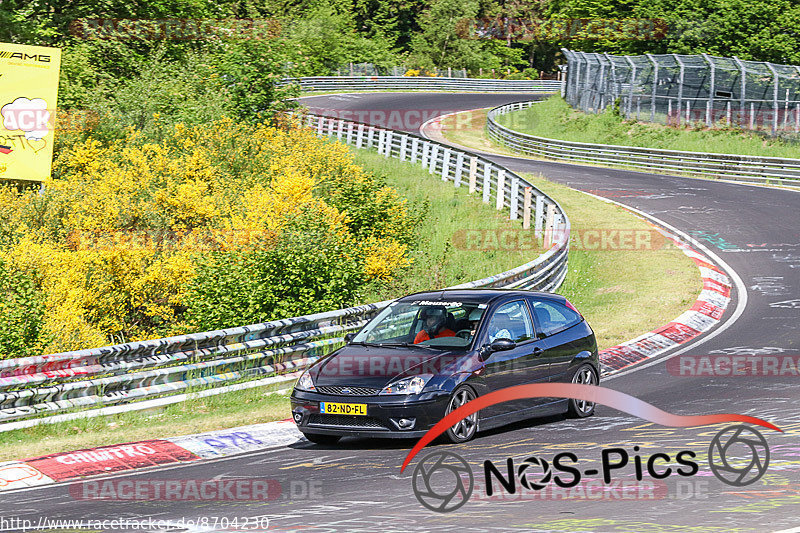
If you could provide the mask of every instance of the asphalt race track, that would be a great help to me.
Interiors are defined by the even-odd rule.
[[[706,458],[711,439],[723,426],[692,428],[665,428],[602,406],[587,420],[557,418],[523,423],[482,434],[466,445],[436,445],[423,450],[402,475],[399,467],[414,442],[385,442],[344,440],[334,447],[317,446],[304,441],[285,448],[203,463],[128,475],[125,479],[272,479],[281,482],[282,496],[267,502],[241,501],[82,501],[72,497],[67,484],[2,494],[0,516],[88,519],[150,517],[175,523],[205,517],[269,517],[270,531],[677,531],[777,531],[800,527],[797,511],[800,499],[800,377],[787,370],[783,376],[741,377],[681,377],[667,369],[667,357],[604,381],[603,385],[635,396],[666,411],[678,414],[738,413],[761,417],[784,429],[784,434],[760,428],[770,447],[770,466],[760,481],[741,487],[725,484],[712,474]],[[752,355],[800,356],[800,192],[704,180],[501,157],[491,158],[515,171],[541,173],[552,180],[614,200],[648,213],[700,241],[742,279],[721,325],[678,349],[686,354]],[[514,458],[515,465],[533,455],[549,461],[562,451],[575,453],[581,471],[600,468],[601,450],[621,446],[631,455],[630,464],[612,472],[612,479],[604,486],[601,475],[583,475],[589,485],[533,491],[518,486],[514,495],[495,485],[495,500],[480,496],[485,459],[505,470],[506,458]],[[412,468],[430,452],[452,450],[467,460],[477,480],[474,494],[464,506],[449,513],[437,513],[424,508],[412,494]],[[357,110],[439,110],[443,113],[529,99],[526,95],[382,93],[310,97],[304,103],[317,108]],[[699,470],[695,476],[644,477],[640,484],[634,478],[634,455],[642,456],[642,465],[656,452],[673,457],[683,449],[695,452]],[[738,456],[747,458],[747,450],[740,446]],[[657,469],[663,472],[668,463],[659,461]]]

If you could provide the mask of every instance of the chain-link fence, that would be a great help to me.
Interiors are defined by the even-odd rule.
[[[783,65],[703,55],[681,55],[677,54],[628,56],[578,52],[562,49],[569,63],[564,97],[572,106],[587,112],[600,112],[612,105],[619,105],[619,112],[628,118],[671,125],[737,126],[774,135],[797,137],[800,127],[800,66]]]

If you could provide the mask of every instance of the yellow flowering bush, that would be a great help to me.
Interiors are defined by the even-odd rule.
[[[278,128],[263,124],[244,124],[225,119],[203,126],[176,125],[157,143],[131,129],[123,138],[103,144],[90,136],[61,149],[54,161],[53,179],[42,193],[0,187],[0,260],[16,271],[29,274],[42,297],[44,311],[38,345],[32,342],[30,350],[55,352],[158,337],[193,330],[233,326],[354,304],[364,286],[389,279],[408,264],[407,253],[413,244],[414,214],[396,191],[355,164],[345,146],[320,139],[311,131],[292,126]],[[9,357],[4,348],[0,339],[0,357]]]

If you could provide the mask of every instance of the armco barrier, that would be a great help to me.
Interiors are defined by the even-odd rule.
[[[487,115],[487,133],[490,138],[517,152],[553,160],[596,164],[632,168],[637,170],[676,173],[706,177],[720,178],[751,183],[769,183],[800,187],[800,159],[795,159],[681,151],[586,143],[549,139],[518,132],[498,123],[496,118],[514,111],[530,107],[538,102],[521,102],[493,108]]]
[[[555,93],[561,90],[562,82],[555,80],[504,80],[473,78],[408,77],[404,76],[328,76],[320,77],[287,78],[280,81],[282,85],[295,83],[299,85],[301,90],[309,92],[314,91],[399,90],[441,91],[476,92],[492,92]]]
[[[218,387],[266,376],[296,372],[341,345],[343,334],[359,329],[391,301],[384,302],[235,328],[56,354],[0,361],[0,422],[9,422],[38,415],[50,415],[69,410],[106,406],[185,393],[197,388]],[[533,230],[547,241],[555,240],[546,252],[527,264],[490,277],[462,284],[456,287],[517,287],[553,291],[560,285],[566,275],[570,224],[567,216],[558,204],[513,172],[479,156],[413,135],[348,121],[312,115],[302,115],[294,118],[318,133],[361,148],[377,149],[380,154],[419,164],[441,179],[481,194],[483,201],[501,209],[509,208],[510,219],[533,217]]]

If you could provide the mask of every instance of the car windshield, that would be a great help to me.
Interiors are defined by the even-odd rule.
[[[451,301],[420,301],[395,302],[385,309],[377,316],[353,339],[353,343],[389,345],[415,345],[446,349],[465,348],[472,342],[487,305],[473,302]]]

